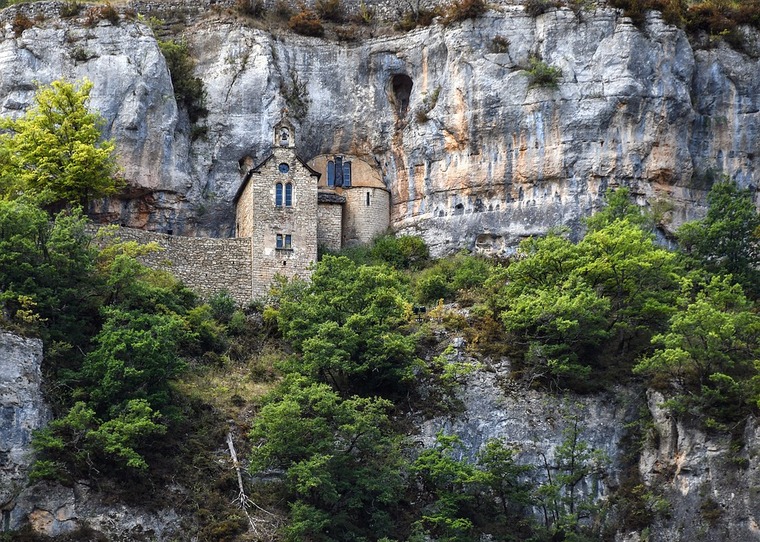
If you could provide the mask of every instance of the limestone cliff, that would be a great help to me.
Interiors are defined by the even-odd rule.
[[[86,16],[61,20],[57,4],[35,4],[4,10],[0,59],[0,115],[16,115],[31,103],[35,85],[63,77],[93,80],[92,106],[106,117],[106,135],[115,138],[124,175],[132,187],[126,198],[99,206],[103,219],[161,231],[229,236],[232,224],[232,199],[239,186],[245,157],[261,158],[267,150],[271,128],[285,113],[296,117],[299,153],[305,160],[322,153],[350,152],[378,165],[393,195],[392,224],[396,230],[423,235],[435,255],[465,247],[497,252],[510,251],[522,237],[562,224],[580,229],[579,219],[598,205],[606,186],[630,185],[641,203],[672,210],[663,216],[666,230],[700,214],[708,172],[723,170],[744,186],[758,183],[760,92],[759,61],[720,45],[712,49],[694,49],[682,31],[665,24],[655,12],[640,29],[615,10],[603,7],[577,13],[563,7],[533,18],[520,5],[497,4],[481,18],[447,26],[438,23],[406,34],[391,33],[347,44],[258,29],[220,9],[195,17],[184,33],[206,90],[208,115],[195,130],[175,102],[169,74],[152,31],[139,21],[122,19],[117,26],[105,20],[87,23]],[[532,56],[562,70],[557,88],[531,86],[527,69]],[[31,28],[17,33],[10,24],[18,8],[37,20]]]
[[[47,423],[49,413],[42,396],[41,380],[42,342],[36,339],[25,339],[0,330],[0,510],[4,511],[0,531],[3,531],[3,524],[9,521],[9,512],[13,507],[13,499],[26,482],[27,473],[32,460],[30,444],[33,431],[42,427]]]

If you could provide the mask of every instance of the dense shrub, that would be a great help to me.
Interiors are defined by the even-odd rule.
[[[305,8],[289,18],[288,25],[290,29],[297,33],[305,36],[320,37],[324,35],[324,28],[320,17],[317,12],[307,8]]]
[[[398,269],[418,269],[422,267],[429,257],[429,252],[427,247],[421,238],[412,236],[402,236],[396,237],[391,235],[387,235],[377,239],[374,243],[370,251],[371,257],[376,261],[386,263]]]
[[[100,20],[106,20],[115,25],[119,24],[120,16],[118,11],[110,2],[105,4],[91,7],[87,10],[86,17],[86,24],[89,26],[95,26]]]
[[[530,80],[529,87],[540,87],[557,88],[562,72],[560,68],[550,65],[535,57],[529,59],[530,65],[527,71]]]
[[[536,17],[544,13],[550,9],[556,7],[556,3],[549,0],[527,0],[524,4],[524,8],[526,12],[531,16]]]
[[[399,21],[395,25],[396,30],[409,31],[419,27],[423,27],[430,26],[435,18],[440,15],[440,11],[437,9],[429,9],[421,7],[404,13]]]
[[[207,114],[205,103],[206,96],[202,80],[193,75],[194,67],[194,62],[191,56],[186,41],[159,41],[159,47],[166,60],[170,73],[176,99],[178,105],[184,106],[188,113],[191,122],[195,122]]]
[[[344,9],[340,1],[341,0],[317,0],[315,3],[315,10],[320,17],[324,20],[335,22],[341,22],[344,18]]]
[[[487,11],[488,7],[485,0],[455,0],[445,8],[443,23],[446,25],[461,21],[478,17]]]
[[[263,0],[237,0],[236,3],[237,9],[243,14],[256,18],[260,18],[264,15],[266,8],[265,4]]]

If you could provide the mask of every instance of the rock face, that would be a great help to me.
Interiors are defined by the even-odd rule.
[[[49,413],[42,396],[41,379],[42,343],[37,339],[26,339],[0,330],[0,510],[8,511],[13,505],[13,498],[26,483],[26,475],[31,462],[31,451],[30,444],[33,431],[44,426],[49,418]]]
[[[757,489],[760,485],[760,460],[757,453],[760,448],[760,428],[755,420],[750,420],[746,425],[744,433],[733,442],[726,436],[711,436],[702,431],[670,417],[661,405],[665,398],[659,393],[649,391],[647,403],[653,418],[657,438],[652,438],[640,457],[639,467],[644,481],[650,487],[661,488],[670,505],[668,512],[657,520],[650,530],[657,535],[651,540],[667,542],[682,540],[724,541],[731,540],[760,540],[760,503],[757,499]]]
[[[84,24],[86,18],[60,20],[53,15],[16,36],[10,24],[14,10],[4,10],[4,37],[0,45],[0,115],[19,114],[32,101],[35,80],[43,84],[64,76],[93,80],[92,105],[106,118],[106,134],[116,140],[123,174],[133,187],[125,199],[99,205],[103,219],[175,234],[229,236],[232,230],[232,203],[247,156],[256,161],[268,153],[271,127],[284,115],[293,118],[299,134],[298,153],[305,159],[327,153],[351,153],[378,165],[392,194],[392,226],[399,231],[423,235],[436,256],[465,247],[493,253],[509,252],[521,238],[564,224],[579,232],[581,218],[594,210],[607,186],[629,185],[641,203],[666,210],[663,225],[668,230],[700,214],[709,172],[724,171],[744,186],[758,184],[760,75],[756,61],[722,45],[708,50],[694,50],[682,31],[667,25],[653,12],[641,30],[613,9],[603,8],[577,13],[563,7],[532,18],[521,6],[499,5],[478,19],[346,44],[283,33],[276,36],[221,13],[197,20],[185,35],[206,91],[209,114],[195,129],[176,105],[167,68],[150,28],[136,22]],[[530,58],[538,58],[562,71],[556,87],[531,85]]]
[[[533,465],[533,478],[539,481],[544,478],[544,456],[550,466],[573,418],[580,420],[580,440],[610,460],[598,486],[588,483],[581,484],[580,492],[601,502],[611,503],[610,497],[620,488],[625,456],[635,452],[625,440],[626,426],[640,415],[641,406],[651,417],[651,431],[648,439],[639,452],[639,473],[641,483],[652,496],[650,506],[655,521],[643,532],[628,532],[615,522],[615,508],[606,520],[620,542],[675,542],[687,540],[713,542],[760,540],[760,504],[755,496],[760,485],[760,429],[755,419],[748,420],[743,436],[733,442],[726,436],[711,436],[695,426],[673,418],[661,406],[665,399],[659,392],[640,393],[633,389],[620,389],[613,393],[563,397],[517,388],[499,378],[508,372],[507,366],[497,366],[488,371],[477,371],[469,376],[459,395],[463,408],[462,413],[450,418],[437,418],[422,424],[421,440],[427,446],[433,446],[436,432],[441,430],[461,437],[467,449],[475,451],[491,438],[501,438],[518,451],[518,462]]]

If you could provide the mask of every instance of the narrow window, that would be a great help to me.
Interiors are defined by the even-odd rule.
[[[292,237],[289,233],[284,236],[285,237],[284,242],[284,248],[287,249],[291,249],[292,247]]]
[[[278,249],[282,249],[283,247],[283,234],[276,234],[276,248]]]
[[[292,201],[293,187],[292,183],[287,183],[285,186],[285,206],[288,207],[292,206]]]
[[[282,183],[276,183],[275,205],[279,207],[282,206],[283,202],[283,187]]]
[[[335,186],[335,162],[331,160],[327,164],[327,186],[331,187]]]
[[[343,187],[351,187],[351,162],[343,162]]]
[[[366,206],[370,206],[370,192],[367,192],[366,195]]]

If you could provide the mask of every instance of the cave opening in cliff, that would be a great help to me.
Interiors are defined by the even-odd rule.
[[[408,109],[413,83],[412,79],[407,74],[395,74],[391,80],[391,86],[393,94],[393,99],[396,106],[398,117],[402,118],[406,116]]]

